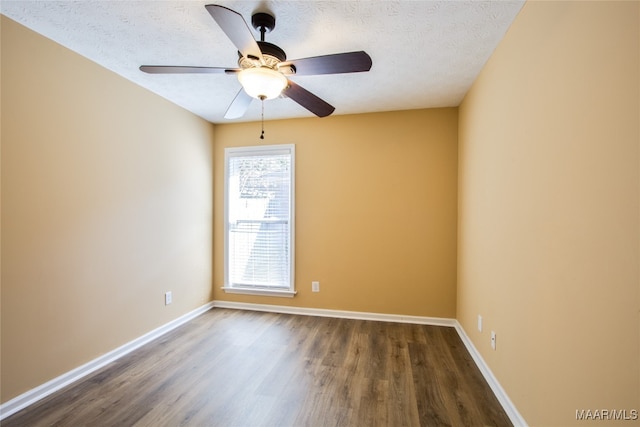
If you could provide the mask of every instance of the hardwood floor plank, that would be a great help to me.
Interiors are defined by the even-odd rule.
[[[510,422],[453,328],[431,326],[240,311],[225,309],[214,309],[104,368],[2,421],[2,426],[224,426],[312,426],[510,426]]]
[[[410,355],[408,342],[404,333],[402,337],[395,340],[394,346],[391,356],[393,363],[393,368],[391,372],[390,387],[390,399],[389,404],[398,409],[390,412],[390,425],[397,426],[413,426],[420,425],[420,420],[416,395],[416,389],[413,383],[413,372]]]

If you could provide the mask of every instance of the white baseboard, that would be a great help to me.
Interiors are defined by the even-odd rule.
[[[146,334],[127,343],[122,346],[62,375],[59,376],[0,405],[0,421],[72,383],[107,365],[155,339],[176,328],[211,309],[214,305],[213,301],[206,304]]]
[[[457,319],[387,314],[308,308],[262,304],[243,303],[223,301],[213,301],[214,308],[225,308],[268,312],[303,315],[327,317],[407,323],[441,326],[454,327],[479,369],[513,424],[517,427],[527,427],[527,423],[518,411],[496,378],[459,323]]]
[[[527,423],[518,411],[513,403],[509,398],[507,394],[498,381],[464,330],[456,319],[455,324],[456,330],[462,341],[480,370],[482,374],[515,427],[527,427]]]
[[[224,301],[213,301],[213,308],[224,308],[257,311],[314,316],[366,320],[382,321],[400,323],[422,324],[429,325],[455,327],[457,322],[455,319],[445,318],[416,316],[348,311],[324,309],[284,306],[264,304],[243,303]]]

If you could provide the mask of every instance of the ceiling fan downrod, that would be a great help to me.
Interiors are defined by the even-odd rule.
[[[257,13],[253,14],[251,19],[252,25],[256,30],[260,32],[261,36],[261,41],[264,42],[265,40],[265,33],[270,32],[275,28],[275,17],[270,14],[262,12]]]

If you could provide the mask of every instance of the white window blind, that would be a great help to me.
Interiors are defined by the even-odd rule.
[[[293,262],[292,258],[293,232],[293,169],[294,145],[238,148],[230,148],[225,151],[226,175],[226,195],[225,212],[226,216],[225,263],[225,289],[263,289],[293,291]]]

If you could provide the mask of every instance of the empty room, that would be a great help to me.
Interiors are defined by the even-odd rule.
[[[0,426],[31,426],[487,426],[640,425],[640,1],[0,1],[1,64]]]

